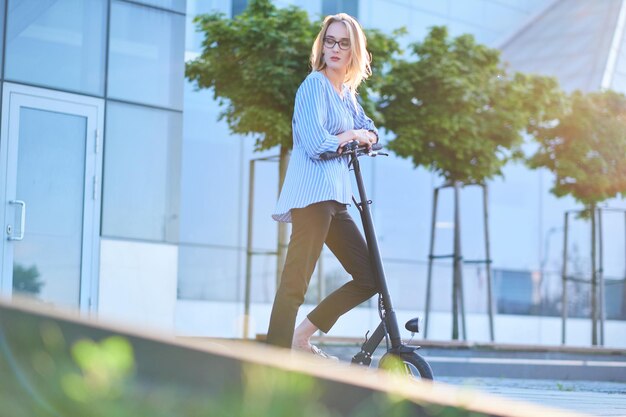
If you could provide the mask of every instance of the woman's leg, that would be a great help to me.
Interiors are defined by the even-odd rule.
[[[292,343],[292,347],[301,350],[309,351],[311,348],[310,339],[313,334],[319,330],[317,326],[311,322],[308,318],[305,318],[296,328],[294,332]]]
[[[298,310],[303,302],[308,285],[323,246],[333,215],[336,210],[336,203],[327,201],[313,204],[302,209],[292,209],[293,226],[284,269],[281,277],[281,281],[275,298],[271,315],[267,338],[269,344],[290,348],[292,344],[295,322]]]
[[[329,295],[308,315],[309,320],[326,334],[340,316],[373,296],[377,291],[373,270],[371,266],[367,245],[357,226],[345,208],[336,214],[331,223],[327,234],[326,243],[348,273],[352,276],[352,280]]]

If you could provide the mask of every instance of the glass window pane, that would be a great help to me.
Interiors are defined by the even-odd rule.
[[[60,89],[99,95],[104,95],[104,62],[106,31],[106,0],[9,0],[6,47],[6,70],[5,75],[7,79],[52,87]]]
[[[129,3],[113,2],[111,10],[111,35],[109,56],[108,89],[108,97],[178,109],[182,109],[184,70],[184,16],[177,14]]]
[[[5,12],[6,9],[5,4],[7,2],[0,2],[0,43],[2,43],[3,38],[4,34]],[[4,72],[3,58],[3,54],[1,52],[0,55],[0,76],[3,76]]]
[[[182,13],[185,13],[186,5],[186,0],[133,0],[136,2],[154,6],[171,10]]]
[[[240,14],[244,11],[247,6],[248,0],[232,0],[232,17],[234,17]]]
[[[203,0],[188,0],[185,20],[186,20],[185,30],[186,34],[185,47],[187,54],[184,58],[187,60],[195,58],[202,50],[202,42],[204,39],[204,33],[197,31],[198,27],[193,21],[198,15],[218,12],[227,15],[230,13],[230,7],[227,3],[215,2],[207,2]],[[189,55],[190,51],[194,54]]]
[[[176,242],[178,238],[178,219],[180,164],[180,147],[182,132],[182,117],[180,113],[125,104],[109,102],[107,106],[107,117],[105,145],[103,196],[102,232],[104,236],[132,238],[146,240]]]
[[[323,0],[322,5],[322,14],[323,16],[340,13],[346,13],[358,19],[358,0]]]
[[[78,306],[80,285],[84,195],[86,117],[23,107],[20,113],[16,198],[27,203],[24,213],[27,217],[24,231],[25,239],[15,246],[13,270],[13,285],[16,292],[28,293],[48,302],[74,307]]]

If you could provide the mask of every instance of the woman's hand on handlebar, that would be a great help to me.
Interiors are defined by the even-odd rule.
[[[337,152],[341,154],[345,145],[353,141],[357,141],[360,146],[367,146],[369,150],[373,144],[377,142],[377,138],[375,134],[367,130],[361,129],[351,130],[342,133],[337,136],[340,140],[340,144]]]
[[[376,135],[372,132],[364,129],[360,129],[354,131],[356,135],[356,139],[359,143],[360,146],[368,146],[368,148],[370,148],[372,144],[376,143],[377,139]]]

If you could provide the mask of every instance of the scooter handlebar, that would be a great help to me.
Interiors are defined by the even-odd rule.
[[[354,141],[346,144],[343,148],[343,152],[339,153],[335,151],[328,151],[320,154],[320,159],[324,160],[328,160],[351,154],[356,154],[356,156],[367,155],[375,156],[379,154],[382,155],[386,155],[386,154],[376,152],[383,148],[382,144],[377,143],[373,144],[369,150],[367,146],[359,146],[358,142]]]

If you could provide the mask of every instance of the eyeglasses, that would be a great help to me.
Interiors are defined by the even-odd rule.
[[[324,40],[324,46],[329,49],[333,49],[335,45],[337,45],[338,44],[340,49],[343,50],[349,50],[351,44],[349,39],[342,39],[338,41],[334,40],[333,38],[325,37]]]

